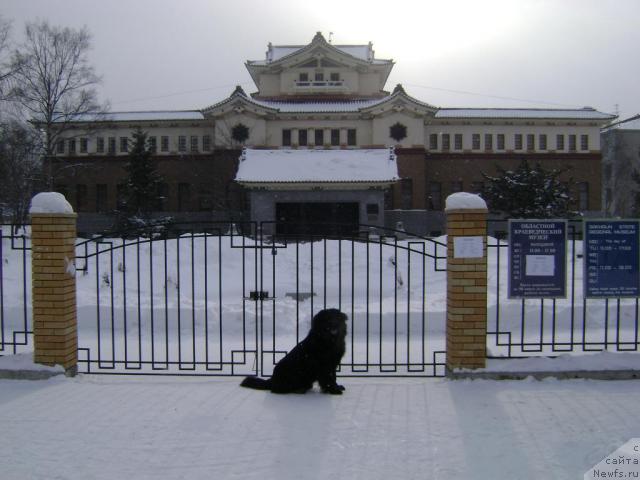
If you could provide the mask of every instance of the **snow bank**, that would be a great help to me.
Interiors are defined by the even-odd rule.
[[[627,370],[637,370],[639,366],[639,357],[637,353],[631,353],[602,351],[598,353],[581,355],[576,353],[560,355],[556,357],[533,357],[517,359],[488,359],[486,368],[475,370],[475,372],[552,372],[575,371],[604,371]]]
[[[31,204],[30,211],[31,214],[36,213],[73,213],[73,209],[66,199],[61,193],[55,192],[42,192],[33,197]]]
[[[478,195],[465,192],[458,192],[448,196],[446,200],[445,210],[468,209],[487,209],[486,202]]]
[[[64,373],[64,369],[61,365],[49,366],[34,363],[33,358],[33,352],[25,352],[12,355],[0,356],[0,370],[17,371],[45,371],[55,373]]]

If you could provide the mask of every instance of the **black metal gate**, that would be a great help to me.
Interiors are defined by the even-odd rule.
[[[79,333],[79,371],[87,373],[182,375],[270,375],[274,364],[306,335],[312,315],[323,308],[339,308],[349,316],[347,350],[338,374],[353,376],[444,376],[445,354],[445,281],[446,245],[433,239],[422,238],[397,231],[361,225],[350,236],[277,235],[291,230],[273,223],[213,223],[205,225],[175,224],[86,240],[77,244],[77,278]]]

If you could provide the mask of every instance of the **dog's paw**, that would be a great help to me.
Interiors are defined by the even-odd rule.
[[[326,393],[334,395],[341,395],[345,389],[343,386],[339,385],[335,385],[322,389],[324,393]]]

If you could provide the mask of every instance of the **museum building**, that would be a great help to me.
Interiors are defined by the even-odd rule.
[[[308,45],[268,46],[265,59],[245,62],[257,91],[249,95],[238,86],[228,98],[200,110],[182,111],[111,112],[95,117],[78,117],[57,145],[52,167],[55,189],[65,194],[78,213],[80,231],[105,228],[118,205],[132,133],[137,127],[146,131],[163,179],[157,210],[182,219],[251,220],[265,222],[390,225],[402,220],[408,230],[423,234],[439,232],[445,197],[457,191],[483,192],[483,173],[496,174],[496,167],[513,168],[525,158],[546,168],[568,168],[564,179],[573,181],[574,208],[584,211],[601,211],[601,166],[600,129],[616,117],[587,107],[576,109],[441,108],[412,97],[399,84],[390,92],[384,89],[394,61],[376,58],[372,45],[333,45],[318,32]]]

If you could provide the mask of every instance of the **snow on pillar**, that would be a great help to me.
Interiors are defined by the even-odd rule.
[[[483,199],[477,195],[460,192],[449,196],[446,201],[447,229],[447,323],[446,331],[447,345],[447,372],[452,372],[458,369],[467,369],[484,368],[486,364],[487,296],[487,206]]]
[[[45,192],[36,195],[32,200],[30,211],[32,230],[32,297],[34,344],[34,362],[46,365],[62,365],[69,375],[77,372],[77,322],[75,265],[76,215],[70,205],[62,194],[54,192]]]

